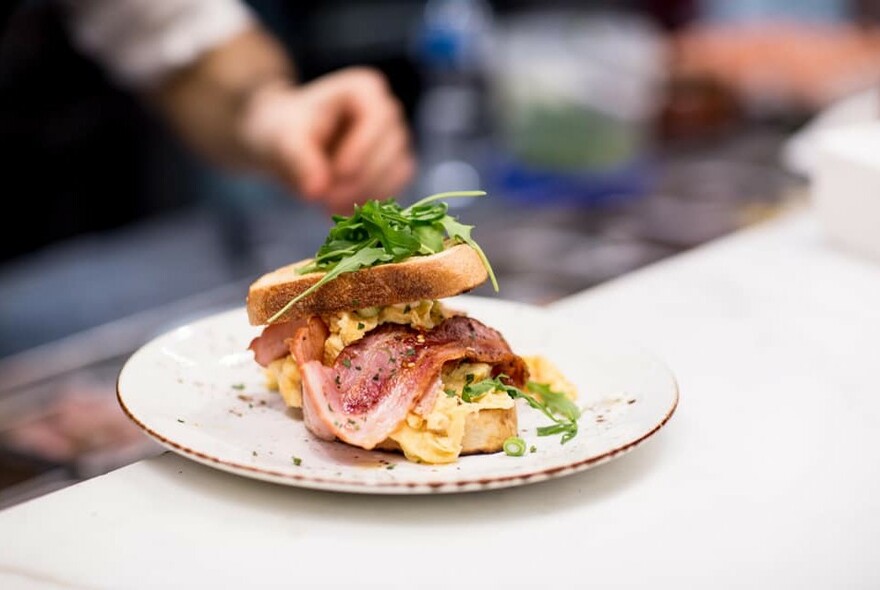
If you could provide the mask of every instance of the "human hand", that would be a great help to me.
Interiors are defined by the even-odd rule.
[[[260,167],[271,172],[283,182],[299,191],[306,200],[322,202],[332,213],[350,213],[352,204],[370,199],[395,196],[412,177],[415,167],[401,106],[391,93],[383,76],[374,70],[363,68],[349,68],[325,76],[299,87],[275,83],[256,92],[245,107],[241,133]]]

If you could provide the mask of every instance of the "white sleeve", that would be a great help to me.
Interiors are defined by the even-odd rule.
[[[68,24],[75,45],[106,68],[116,81],[128,87],[147,88],[154,85],[170,72],[193,62],[204,52],[213,48],[253,25],[255,19],[249,9],[238,0],[63,0],[68,16]]]

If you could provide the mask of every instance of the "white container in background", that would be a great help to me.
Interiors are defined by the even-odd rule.
[[[813,199],[823,226],[834,241],[854,251],[869,255],[880,261],[880,121],[832,129],[822,133],[818,139],[816,167],[812,179]]]

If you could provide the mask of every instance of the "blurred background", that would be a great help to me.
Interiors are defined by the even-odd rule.
[[[445,190],[483,188],[491,197],[456,205],[492,260],[502,287],[500,297],[545,304],[801,205],[812,160],[804,126],[819,117],[877,116],[880,105],[880,3],[869,0],[687,0],[599,1],[477,0],[288,2],[265,0],[248,3],[294,58],[303,82],[347,65],[366,64],[382,69],[405,108],[417,145],[420,171],[402,200]],[[157,452],[116,408],[114,380],[127,355],[148,339],[180,323],[243,303],[247,285],[262,272],[313,254],[329,227],[326,214],[270,182],[211,167],[187,151],[139,98],[113,84],[101,67],[74,50],[56,1],[6,2],[0,12],[0,138],[6,212],[0,250],[0,508]]]

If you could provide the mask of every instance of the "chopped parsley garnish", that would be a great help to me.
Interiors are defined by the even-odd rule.
[[[531,445],[529,449],[530,453],[534,453],[537,451],[537,447],[535,445]]]
[[[177,418],[177,422],[180,423],[185,423],[185,421],[183,419]]]
[[[293,464],[296,466],[300,466],[302,463],[302,459],[296,456],[293,456],[292,459]]]
[[[342,364],[347,368],[349,368],[351,367],[351,363],[350,359],[346,358],[342,360]]]
[[[365,326],[366,325],[362,322],[358,322],[357,325],[357,329],[360,330],[364,330]]]
[[[243,383],[237,383],[235,384],[231,385],[232,389],[237,390],[239,391],[244,390],[245,386]]]
[[[479,256],[489,275],[494,289],[498,291],[497,280],[484,252],[471,236],[472,226],[463,224],[448,214],[448,205],[440,199],[485,196],[485,191],[461,191],[434,194],[404,208],[392,199],[382,201],[370,200],[359,206],[355,205],[352,216],[333,216],[334,225],[311,263],[299,269],[298,273],[326,272],[316,283],[291,300],[266,322],[272,324],[285,314],[298,302],[342,274],[384,264],[399,262],[412,256],[436,254],[444,250],[444,239],[470,245]]]

